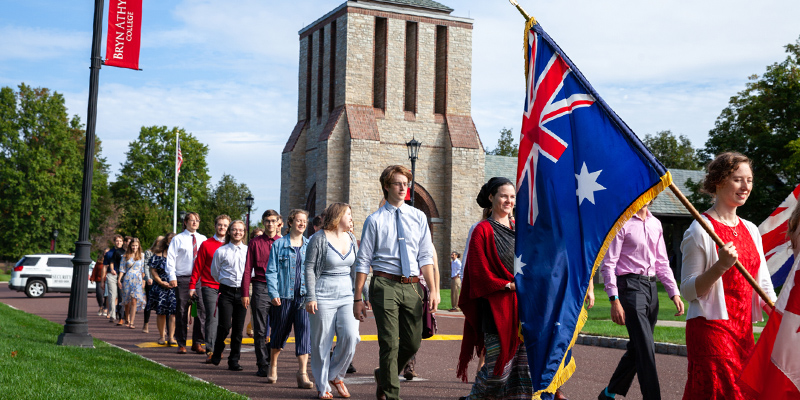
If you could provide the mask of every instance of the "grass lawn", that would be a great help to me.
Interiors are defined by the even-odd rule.
[[[0,282],[8,282],[10,279],[10,274],[7,274],[0,272]]]
[[[595,304],[593,308],[588,310],[589,318],[581,332],[585,334],[589,334],[613,337],[628,337],[626,328],[611,321],[610,306],[603,284],[595,284]],[[685,321],[685,315],[675,316],[676,309],[674,304],[667,294],[662,284],[659,281],[658,286],[659,309],[658,320]],[[685,344],[685,329],[680,327],[672,327],[656,326],[654,336],[655,341],[681,344]],[[753,325],[762,327],[766,325],[766,314],[764,314],[764,321]],[[761,334],[754,333],[756,341]],[[689,306],[684,300],[684,308]]]
[[[0,392],[3,398],[52,399],[96,398],[110,399],[125,398],[150,399],[179,398],[204,399],[246,399],[246,397],[206,382],[200,381],[184,373],[160,365],[136,355],[95,339],[93,349],[56,346],[57,337],[63,330],[63,326],[11,308],[0,302]]]
[[[451,290],[449,289],[440,289],[440,295],[441,301],[439,305],[438,304],[438,309],[443,310],[448,310],[452,308],[451,303]]]

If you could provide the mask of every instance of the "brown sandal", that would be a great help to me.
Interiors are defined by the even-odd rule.
[[[344,384],[344,382],[340,380],[341,381],[329,381],[330,385],[338,392],[339,397],[343,398],[347,398],[352,397]]]
[[[323,392],[318,392],[318,399],[333,399],[333,395],[329,392],[321,393]]]

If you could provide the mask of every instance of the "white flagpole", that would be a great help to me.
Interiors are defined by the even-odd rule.
[[[179,143],[178,130],[176,130],[176,149],[175,162],[176,160],[175,169],[175,189],[174,196],[173,219],[173,233],[177,233],[176,228],[177,230],[177,223],[178,213],[177,209],[178,189],[178,171],[179,166],[178,153]]]

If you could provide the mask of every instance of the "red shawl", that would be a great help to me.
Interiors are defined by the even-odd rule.
[[[520,343],[518,332],[519,322],[517,296],[515,291],[506,290],[505,285],[514,281],[513,275],[505,268],[500,259],[496,248],[493,229],[489,221],[485,220],[477,225],[473,231],[469,247],[461,293],[458,304],[465,316],[464,330],[457,370],[457,377],[468,383],[467,368],[470,360],[484,349],[484,338],[481,326],[482,317],[478,312],[478,298],[487,299],[497,328],[500,344],[500,352],[493,371],[494,376],[502,374],[504,367],[514,356]]]

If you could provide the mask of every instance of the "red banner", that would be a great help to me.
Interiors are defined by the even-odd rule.
[[[110,0],[108,22],[107,47],[105,65],[138,70],[139,64],[142,0]]]

